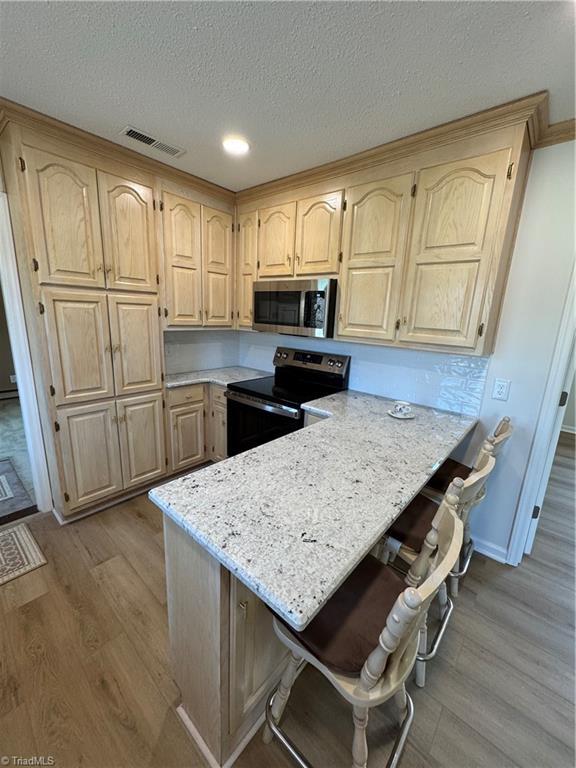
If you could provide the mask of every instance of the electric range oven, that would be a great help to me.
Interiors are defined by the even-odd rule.
[[[346,356],[278,347],[274,356],[275,375],[229,384],[225,394],[227,401],[227,437],[228,455],[233,456],[304,427],[304,412],[301,407],[303,403],[347,389],[350,369],[350,357]]]

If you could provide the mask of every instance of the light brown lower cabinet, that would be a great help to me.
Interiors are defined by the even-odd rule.
[[[205,387],[200,384],[167,391],[167,401],[168,405],[166,423],[168,437],[169,465],[171,472],[177,472],[193,466],[204,461],[206,457],[205,442]]]
[[[117,405],[123,478],[126,489],[148,483],[164,475],[166,470],[164,440],[162,393],[133,396],[117,400]]]
[[[57,409],[57,428],[59,435],[64,470],[67,513],[97,503],[131,488],[151,482],[165,474],[166,469],[162,415],[162,393],[152,393],[116,400],[102,401]]]
[[[227,402],[224,396],[225,387],[213,384],[210,387],[210,402],[209,406],[210,422],[210,456],[215,462],[227,458]]]

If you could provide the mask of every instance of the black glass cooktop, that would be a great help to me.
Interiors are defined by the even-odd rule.
[[[239,392],[243,392],[269,401],[292,406],[299,406],[303,403],[337,392],[335,388],[308,381],[304,382],[293,381],[287,386],[278,383],[274,376],[266,377],[233,383],[228,385],[228,389]]]

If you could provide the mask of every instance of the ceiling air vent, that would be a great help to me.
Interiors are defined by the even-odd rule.
[[[184,154],[185,150],[165,143],[156,139],[137,129],[131,126],[126,126],[121,132],[121,134],[146,145],[158,151],[169,155],[173,157],[178,157]]]

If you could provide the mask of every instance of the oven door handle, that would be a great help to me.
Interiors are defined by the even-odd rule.
[[[226,398],[250,407],[265,411],[270,413],[288,418],[299,419],[301,414],[298,409],[283,405],[278,404],[274,404],[262,399],[237,393],[227,389],[224,394]]]

